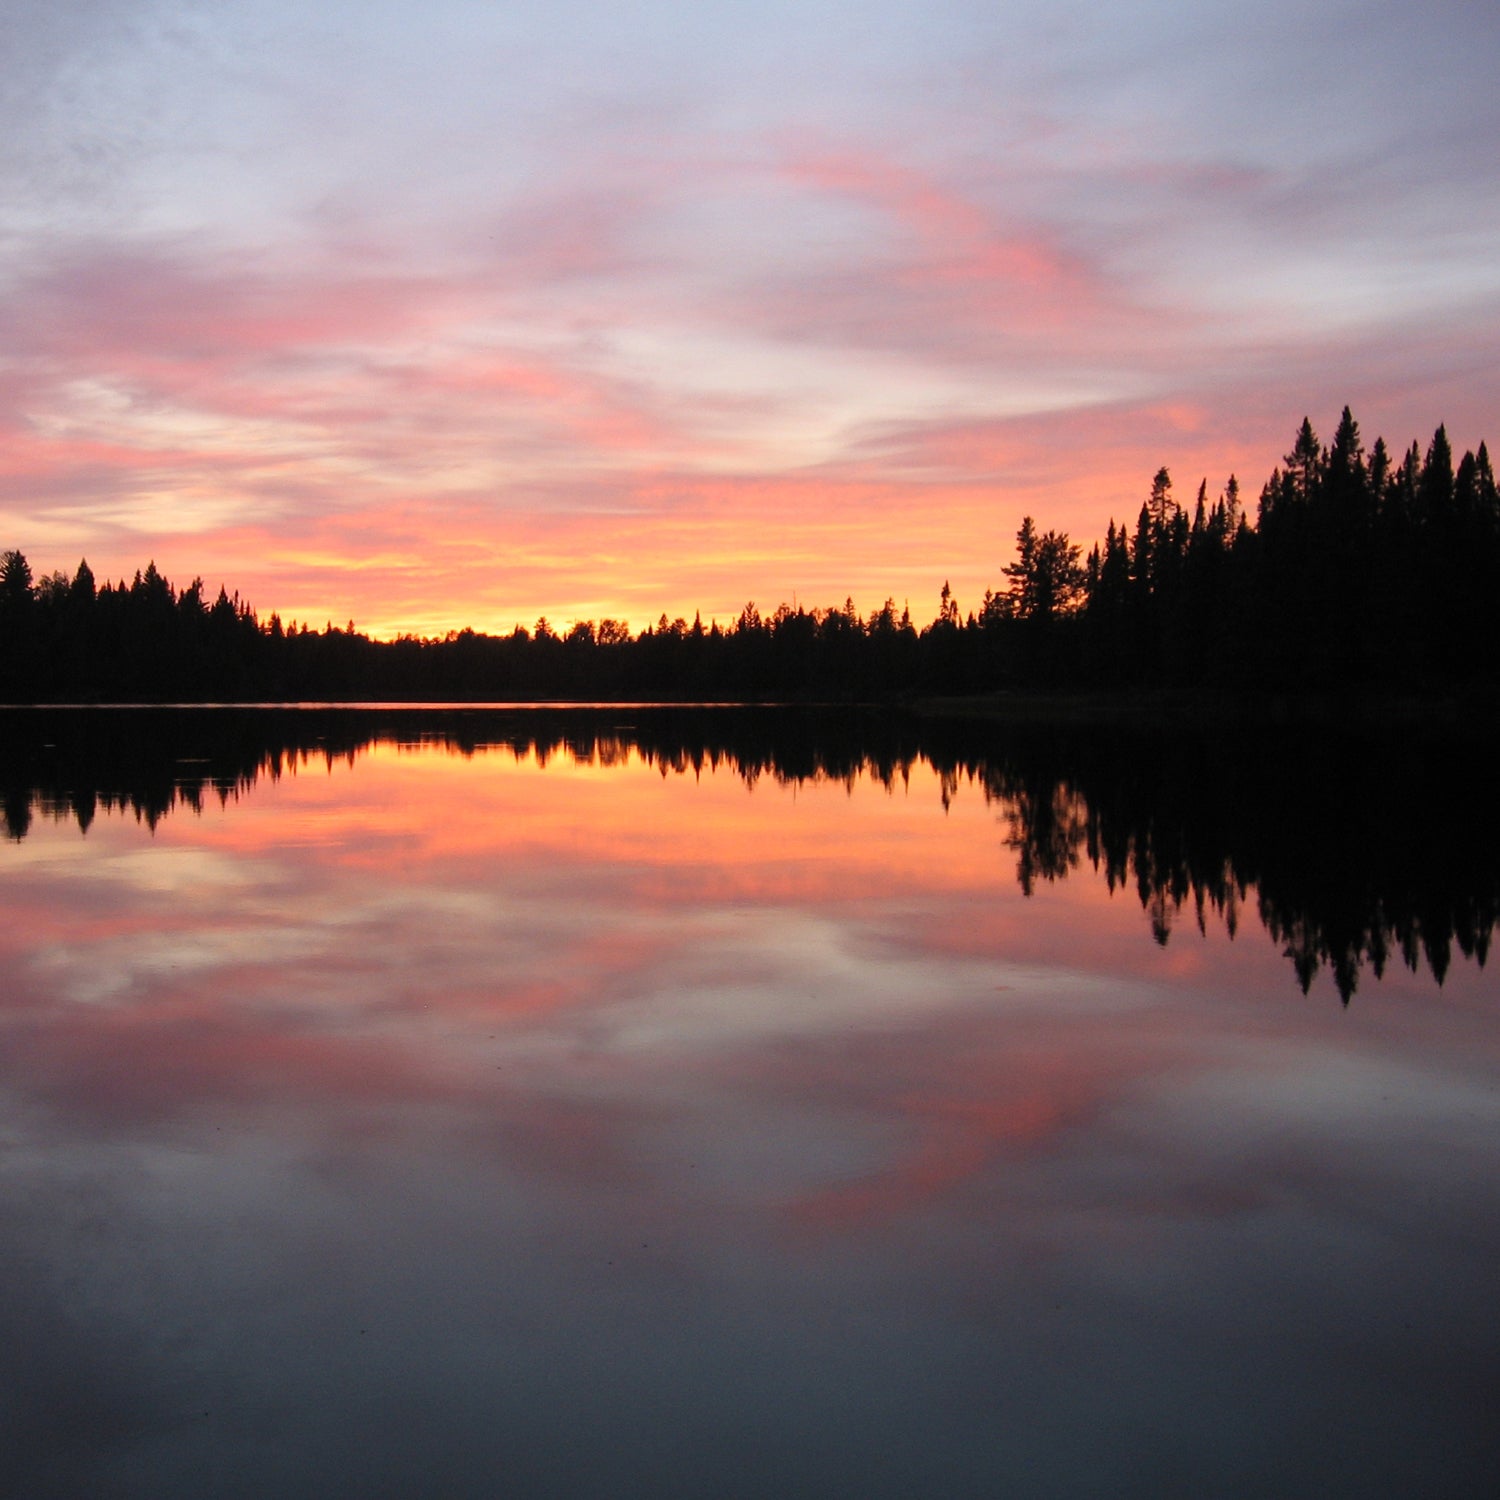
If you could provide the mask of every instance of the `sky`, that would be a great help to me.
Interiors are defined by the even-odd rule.
[[[1441,421],[1458,451],[1500,438],[1500,11],[1487,1],[1068,4],[1068,0],[701,0],[697,3],[329,0],[0,0],[0,548],[20,547],[39,575],[88,561],[102,582],[155,563],[179,587],[199,576],[289,620],[346,622],[379,636],[613,617],[732,619],[744,606],[908,603],[918,624],[933,618],[945,580],[966,612],[1003,581],[1023,514],[1090,545],[1113,519],[1133,519],[1163,463],[1182,502],[1236,474],[1252,499],[1307,415],[1326,440],[1348,403],[1367,441],[1425,445]]]

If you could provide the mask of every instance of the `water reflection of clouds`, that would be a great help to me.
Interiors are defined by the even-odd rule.
[[[232,930],[176,932],[155,926],[128,936],[90,936],[79,942],[56,943],[36,949],[33,962],[37,977],[60,1000],[93,1005],[115,1003],[151,995],[160,987],[213,985],[218,1003],[237,998],[223,989],[223,976],[239,968],[272,964],[290,966],[304,961],[318,950],[312,935],[277,924],[251,921]]]
[[[438,758],[428,786],[458,789],[457,809],[424,803],[402,779],[423,760],[411,757],[371,778],[299,778],[263,804],[247,801],[231,817],[176,821],[148,843],[139,828],[95,829],[85,880],[49,894],[74,904],[67,941],[34,942],[19,956],[29,981],[37,1084],[55,1104],[144,1123],[199,1109],[207,1099],[312,1107],[326,1086],[328,1105],[382,1092],[483,1116],[497,1101],[473,1076],[481,1028],[496,1038],[479,1052],[517,1098],[566,1100],[574,1123],[611,1112],[674,1069],[721,1078],[740,1062],[859,1032],[916,1036],[947,1012],[1004,1004],[1120,1005],[1120,994],[1075,978],[1014,972],[992,956],[956,956],[921,939],[932,909],[900,901],[874,916],[860,851],[874,868],[888,848],[843,787],[803,789],[800,803],[813,831],[767,842],[766,810],[732,779],[703,791],[643,774],[634,790],[648,807],[676,809],[655,841],[618,808],[596,820],[561,766],[543,773],[512,763],[506,776],[464,780]],[[643,886],[634,876],[649,850],[651,868],[674,868],[674,851],[689,847],[705,869],[713,842],[712,808],[727,801],[745,865],[777,875],[747,903],[743,884],[698,886],[680,876]],[[520,843],[445,846],[443,829],[529,829]],[[67,1022],[55,1007],[107,1000],[130,1011],[113,1024]],[[883,877],[882,890],[916,885],[930,855]],[[817,899],[840,868],[849,885],[832,903]],[[711,1119],[712,1101],[697,1097],[690,1108]],[[626,835],[613,843],[608,828],[623,817]]]
[[[220,818],[175,822],[149,846],[104,849],[67,893],[77,924],[68,941],[32,944],[21,965],[50,1000],[114,998],[217,1019],[226,1009],[331,1049],[326,1066],[339,1073],[337,1028],[363,1028],[453,1065],[480,1027],[495,1027],[510,1053],[553,1070],[550,1087],[562,1086],[581,1057],[607,1057],[624,1088],[636,1063],[714,1067],[716,1058],[791,1046],[847,1030],[917,1037],[947,1015],[977,1010],[1002,1029],[1022,1010],[1091,1015],[1148,1009],[1158,1000],[1148,983],[1096,974],[1099,908],[1082,883],[1048,896],[1048,923],[996,874],[989,816],[981,804],[948,813],[942,838],[916,833],[935,824],[925,800],[870,787],[804,786],[790,825],[728,774],[687,785],[634,765],[621,785],[556,764],[545,772],[515,758],[470,762],[407,753],[390,762],[375,758],[352,776],[300,777]],[[891,865],[893,813],[914,856]],[[1136,942],[1138,915],[1117,902],[1117,925]],[[269,1053],[245,1046],[246,1068],[265,1066]],[[735,838],[716,842],[723,807]],[[931,870],[943,871],[939,892],[923,888]],[[955,837],[954,820],[968,817],[970,837]]]
[[[1269,1422],[1274,1437],[1344,1409],[1334,1383],[1407,1411],[1435,1398],[1395,1391],[1414,1319],[1432,1330],[1431,1384],[1461,1402],[1489,1367],[1479,1289],[1494,1249],[1497,1043],[1452,996],[1422,1011],[1367,993],[1349,1014],[1291,999],[1273,946],[1180,934],[1218,966],[1209,980],[1142,939],[1134,898],[1102,896],[1086,874],[1024,900],[978,797],[940,813],[919,770],[905,800],[868,785],[745,789],[727,773],[688,783],[632,766],[615,799],[599,774],[415,754],[254,791],[226,817],[96,823],[86,839],[42,828],[0,852],[0,874],[28,914],[5,934],[2,1250],[14,1268],[0,1377],[43,1389],[19,1419],[22,1439],[127,1464],[137,1494],[163,1473],[254,1475],[262,1493],[286,1492],[265,1434],[294,1434],[298,1478],[375,1493],[417,1423],[462,1487],[501,1447],[541,1487],[558,1453],[628,1453],[639,1432],[699,1442],[703,1493],[726,1455],[807,1429],[806,1451],[840,1458],[807,1493],[832,1493],[860,1461],[863,1493],[917,1492],[917,1468],[893,1486],[870,1454],[958,1452],[1020,1494],[1042,1465],[1083,1494],[1100,1471],[1074,1454],[1081,1431],[1118,1465],[1148,1450],[1183,1454],[1183,1473],[1214,1473],[1212,1430]],[[91,859],[11,860],[67,837]],[[84,1006],[92,974],[114,1003]]]

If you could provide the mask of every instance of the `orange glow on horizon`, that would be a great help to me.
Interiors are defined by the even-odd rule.
[[[911,481],[838,474],[641,483],[631,504],[610,509],[493,515],[476,504],[455,504],[436,512],[405,502],[257,527],[163,533],[149,547],[29,556],[35,570],[72,572],[83,555],[100,581],[128,581],[151,560],[180,589],[202,576],[211,599],[221,585],[248,602],[264,624],[272,615],[316,629],[349,622],[379,640],[406,634],[434,637],[465,628],[502,635],[545,617],[560,634],[578,620],[622,619],[635,634],[665,617],[730,625],[748,601],[768,615],[778,606],[841,607],[848,596],[865,618],[890,598],[921,628],[937,616],[940,589],[947,581],[963,612],[978,611],[986,590],[1002,591],[1023,514],[1068,532],[1086,548],[1102,538],[1108,521],[1133,522],[1161,449],[1143,447],[1069,479],[1062,451],[1043,458],[1018,450],[1014,434],[980,427],[925,438],[906,461],[918,467]],[[994,464],[995,478],[982,483],[941,477],[954,466]],[[1222,488],[1227,472],[1207,475],[1211,497]],[[1190,504],[1198,475],[1178,486]]]

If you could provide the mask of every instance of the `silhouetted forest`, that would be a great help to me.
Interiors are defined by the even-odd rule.
[[[1493,775],[1492,748],[1483,738],[1360,737],[1331,731],[1301,736],[1292,755],[1281,737],[1251,731],[1228,736],[1122,728],[1007,727],[909,714],[785,708],[698,709],[662,707],[624,710],[208,709],[11,711],[0,739],[0,790],[9,837],[24,839],[36,818],[70,819],[86,832],[99,814],[131,815],[153,826],[174,809],[200,810],[207,798],[230,803],[258,781],[353,759],[376,742],[438,745],[465,755],[485,752],[610,764],[635,752],[668,776],[725,768],[752,784],[766,776],[787,783],[868,777],[894,789],[923,761],[935,768],[943,799],[976,790],[997,808],[997,878],[1009,867],[1028,893],[1087,863],[1137,897],[1155,941],[1166,943],[1176,925],[1219,923],[1232,934],[1251,912],[1282,947],[1304,992],[1325,968],[1346,1003],[1366,968],[1378,976],[1392,961],[1427,968],[1441,983],[1456,952],[1483,965],[1500,911],[1500,780]]]
[[[665,618],[635,635],[619,620],[577,621],[559,633],[544,620],[499,637],[462,629],[439,639],[372,640],[354,628],[289,626],[222,589],[210,600],[199,578],[180,591],[151,565],[129,582],[98,584],[87,563],[37,579],[19,551],[0,557],[0,701],[12,702],[884,700],[1029,687],[1156,686],[1308,692],[1374,687],[1407,693],[1494,683],[1500,663],[1500,502],[1486,445],[1455,462],[1444,428],[1397,456],[1379,439],[1367,452],[1348,408],[1326,447],[1306,420],[1250,510],[1233,475],[1212,499],[1205,481],[1185,508],[1165,467],[1156,473],[1133,523],[1114,523],[1087,555],[1065,534],[1023,521],[1012,562],[997,567],[997,586],[966,614],[943,584],[935,617],[920,627],[891,601],[864,617],[851,601],[821,610],[782,605],[766,616],[750,603],[728,625]]]

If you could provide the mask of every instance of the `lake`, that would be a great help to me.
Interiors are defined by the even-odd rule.
[[[1484,963],[1500,904],[1500,806],[1492,743],[1284,728],[1208,735],[988,726],[844,712],[604,710],[6,711],[0,714],[0,1190],[0,1489],[16,1497],[971,1496],[1479,1496],[1500,1490],[1500,988]]]

